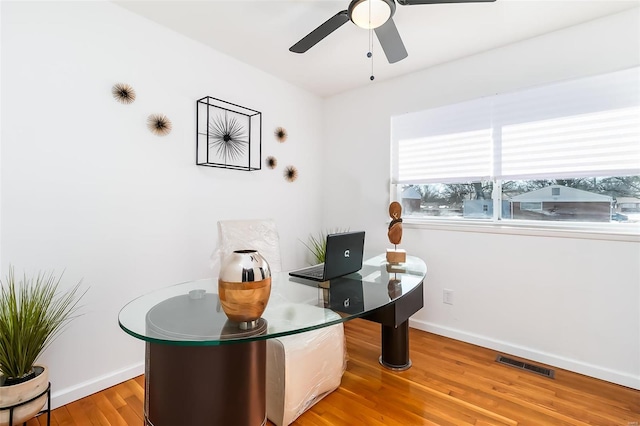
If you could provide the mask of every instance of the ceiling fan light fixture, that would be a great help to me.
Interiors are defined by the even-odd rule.
[[[348,10],[349,17],[353,23],[362,28],[367,29],[374,29],[379,27],[389,20],[395,11],[395,4],[393,0],[353,0],[350,4]]]

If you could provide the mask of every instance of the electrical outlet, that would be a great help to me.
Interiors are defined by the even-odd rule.
[[[447,289],[443,289],[443,303],[453,305],[453,290]]]

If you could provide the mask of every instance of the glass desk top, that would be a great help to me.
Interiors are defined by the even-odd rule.
[[[364,315],[389,304],[414,290],[422,283],[427,269],[425,263],[419,258],[407,256],[407,262],[397,265],[388,265],[384,254],[364,260],[361,271],[323,283],[290,277],[287,272],[273,272],[271,293],[267,307],[255,330],[241,330],[238,324],[228,320],[219,302],[217,277],[186,282],[156,290],[133,300],[123,307],[119,314],[119,325],[127,333],[137,338],[148,342],[181,345],[216,345],[265,339],[294,334],[342,322]]]

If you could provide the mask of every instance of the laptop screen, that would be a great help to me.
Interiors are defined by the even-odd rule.
[[[363,260],[364,242],[365,235],[364,231],[359,231],[355,232],[351,232],[332,234],[327,235],[327,244],[325,258],[325,264],[324,279],[327,280],[345,275],[357,271],[361,269]]]
[[[358,271],[362,267],[364,251],[364,239],[365,235],[364,231],[337,233],[327,235],[326,243],[325,260],[324,264],[289,272],[290,276],[308,279],[316,281],[324,281],[343,276]]]

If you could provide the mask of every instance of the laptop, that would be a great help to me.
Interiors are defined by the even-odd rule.
[[[307,279],[315,281],[326,281],[358,271],[362,268],[363,259],[365,231],[357,231],[355,232],[348,232],[331,234],[327,235],[325,258],[325,262],[314,266],[289,272],[290,276]]]

